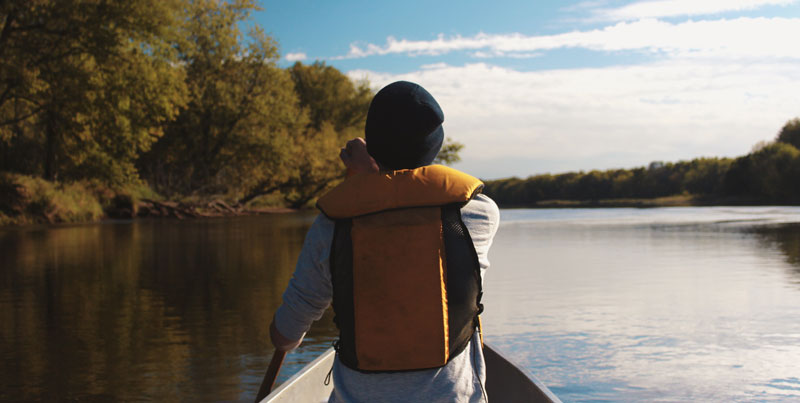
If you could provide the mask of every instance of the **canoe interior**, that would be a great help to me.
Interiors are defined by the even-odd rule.
[[[554,402],[562,402],[551,391],[532,374],[522,367],[517,365],[485,342],[484,347],[484,354],[487,371],[486,388],[489,401],[510,403],[525,402],[541,402],[545,403]]]
[[[272,403],[283,403],[294,402],[298,403],[321,402],[327,402],[330,395],[333,389],[333,384],[332,380],[327,386],[324,382],[325,378],[332,367],[335,356],[335,350],[332,348],[326,351],[321,355],[270,393],[261,403],[269,402]]]
[[[519,402],[561,402],[558,398],[543,384],[525,369],[515,364],[488,344],[483,345],[487,369],[486,391],[490,401],[514,403]],[[335,353],[333,349],[329,349],[299,372],[282,384],[260,403],[276,403],[295,402],[299,403],[318,402],[326,402],[332,391],[333,383],[325,386],[324,381],[333,364]]]

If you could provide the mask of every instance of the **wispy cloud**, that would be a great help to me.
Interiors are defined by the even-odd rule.
[[[597,19],[616,21],[685,16],[710,15],[726,12],[752,10],[766,6],[783,6],[797,3],[798,0],[675,0],[652,0],[636,2],[617,8],[597,8],[592,12]],[[601,4],[585,3],[586,8],[595,8]]]
[[[396,80],[407,80],[420,83],[436,97],[445,112],[445,133],[466,145],[460,168],[484,177],[499,177],[548,171],[639,166],[654,160],[674,160],[705,156],[733,156],[745,154],[756,142],[772,138],[785,121],[797,115],[800,108],[800,72],[796,62],[716,63],[705,60],[688,59],[665,61],[645,65],[524,72],[482,63],[454,66],[439,64],[405,74],[386,74],[367,71],[350,71],[350,77],[368,78],[377,88]]]
[[[471,57],[484,59],[491,58],[503,58],[522,59],[526,59],[539,57],[544,56],[544,52],[511,52],[493,51],[489,52],[483,51],[476,51],[469,54]]]
[[[298,53],[289,53],[285,55],[284,59],[290,62],[301,61],[308,59],[306,53],[300,52],[296,52]]]
[[[459,51],[467,51],[478,57],[490,57],[494,55],[522,55],[562,48],[582,48],[597,51],[646,51],[669,57],[687,56],[737,58],[800,58],[800,45],[789,38],[800,38],[800,18],[743,18],[708,21],[691,21],[673,23],[652,19],[646,19],[633,22],[620,22],[606,28],[584,31],[576,31],[553,35],[529,36],[518,34],[492,34],[480,33],[471,37],[439,35],[436,39],[416,41],[389,37],[383,46],[372,44],[360,45],[352,44],[349,53],[341,58],[361,58],[370,56],[394,54],[419,55],[439,55]]]
[[[450,67],[449,65],[443,62],[438,62],[440,63],[426,64],[419,67],[423,70],[436,69],[440,69]]]

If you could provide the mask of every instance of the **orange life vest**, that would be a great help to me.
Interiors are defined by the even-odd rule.
[[[417,370],[440,367],[464,350],[479,323],[481,283],[478,259],[469,233],[460,216],[460,209],[484,187],[480,180],[453,169],[436,164],[415,169],[352,176],[319,199],[318,208],[336,223],[330,259],[335,319],[340,335],[337,345],[340,360],[348,367],[365,372]]]

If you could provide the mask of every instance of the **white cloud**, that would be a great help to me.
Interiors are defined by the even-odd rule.
[[[358,58],[376,55],[398,54],[417,55],[439,55],[457,51],[472,51],[474,56],[483,57],[494,55],[523,54],[562,48],[580,48],[598,51],[646,51],[670,57],[686,57],[747,58],[760,59],[766,57],[800,59],[800,43],[792,39],[800,37],[800,18],[739,18],[709,21],[692,21],[672,23],[651,19],[646,19],[633,22],[622,22],[600,29],[541,36],[526,36],[518,33],[501,35],[481,33],[471,37],[439,35],[435,40],[417,41],[388,37],[385,46],[370,44],[362,46],[352,44],[349,54],[340,58]]]
[[[544,54],[539,52],[535,52],[537,53],[508,53],[504,54],[504,57],[514,58],[517,59],[521,59],[536,58],[544,56]]]
[[[436,97],[445,112],[445,133],[466,144],[460,168],[485,178],[582,169],[640,166],[654,160],[675,160],[706,156],[734,156],[746,154],[757,141],[773,138],[785,121],[800,114],[800,68],[793,62],[717,64],[704,60],[666,61],[647,65],[522,72],[481,63],[457,67],[442,65],[405,74],[387,74],[364,71],[350,71],[350,77],[357,78],[367,77],[377,87],[402,79],[420,83]]]
[[[489,52],[481,51],[477,51],[469,54],[474,58],[496,58],[500,57],[518,59],[523,59],[534,58],[544,56],[544,53],[540,52],[507,52],[497,51]]]
[[[438,69],[450,67],[449,65],[443,62],[438,62],[440,63],[426,64],[419,67],[424,70],[433,69]]]
[[[797,3],[797,0],[653,0],[636,2],[618,8],[608,9],[599,9],[594,12],[595,16],[601,19],[618,21],[623,20],[634,20],[648,18],[654,18],[716,14],[725,12],[753,10],[765,6],[779,5],[783,6]]]
[[[289,53],[285,55],[284,59],[290,62],[301,61],[308,59],[306,53],[300,52],[296,52],[298,53]]]

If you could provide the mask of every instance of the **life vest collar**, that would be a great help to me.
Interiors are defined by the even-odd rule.
[[[431,165],[418,168],[376,173],[361,173],[350,177],[320,198],[316,206],[328,217],[334,219],[350,218],[388,210],[416,207],[429,207],[468,202],[483,188],[483,184],[479,179],[454,169],[440,165]]]

